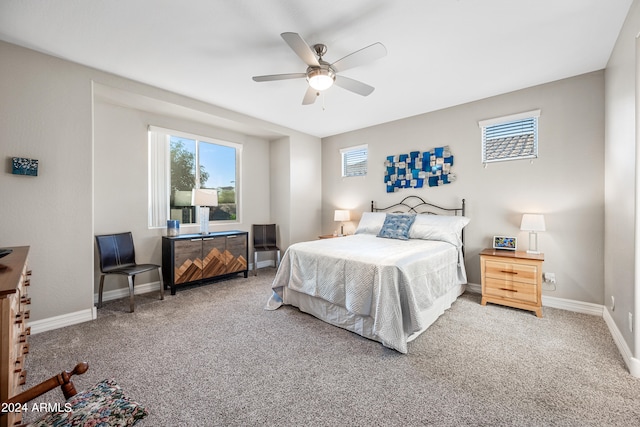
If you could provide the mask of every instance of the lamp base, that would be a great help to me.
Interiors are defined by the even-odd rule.
[[[200,234],[207,235],[209,234],[209,207],[201,207],[200,210]]]
[[[529,248],[526,253],[534,254],[538,254],[542,253],[538,250],[537,233],[530,230],[529,235]]]

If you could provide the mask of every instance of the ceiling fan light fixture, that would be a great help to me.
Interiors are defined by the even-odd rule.
[[[326,90],[332,86],[335,80],[335,73],[330,69],[319,68],[311,70],[307,73],[307,79],[310,86],[314,89],[320,91]]]

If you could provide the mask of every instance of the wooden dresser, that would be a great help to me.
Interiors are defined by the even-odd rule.
[[[487,302],[499,304],[521,309],[534,311],[537,317],[542,317],[542,303],[541,298],[543,254],[532,254],[522,251],[516,251],[485,249],[480,252],[481,266],[482,296],[481,304],[485,306]]]
[[[22,386],[26,380],[25,359],[30,349],[26,338],[30,333],[30,328],[26,326],[26,322],[29,317],[28,307],[31,301],[28,295],[28,288],[31,274],[27,262],[29,246],[7,248],[13,250],[12,253],[0,259],[0,333],[1,337],[0,358],[0,401],[4,401],[22,391]],[[0,417],[0,427],[9,426],[20,423],[21,419],[21,413],[9,413]]]

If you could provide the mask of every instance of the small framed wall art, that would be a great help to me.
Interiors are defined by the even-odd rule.
[[[38,174],[38,159],[32,159],[16,157],[12,157],[12,174],[18,175],[37,176]]]
[[[515,251],[517,246],[517,237],[497,236],[493,236],[493,248],[503,250],[510,250]]]

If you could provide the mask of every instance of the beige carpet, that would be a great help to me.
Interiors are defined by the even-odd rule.
[[[497,425],[556,426],[640,426],[640,380],[630,377],[602,318],[547,308],[541,320],[531,313],[495,305],[481,306],[477,294],[465,294],[427,331],[410,344],[407,356],[318,320],[291,307],[264,311],[274,270],[267,267],[254,276],[184,289],[160,302],[157,293],[136,296],[136,313],[129,314],[127,300],[111,301],[98,312],[98,320],[32,336],[28,365],[28,387],[84,360],[90,363],[89,371],[75,380],[79,390],[105,378],[114,377],[133,399],[146,406],[151,414],[137,426],[251,426],[255,425],[370,426],[374,425],[491,426]],[[60,392],[55,390],[42,399],[47,402],[62,401]]]

